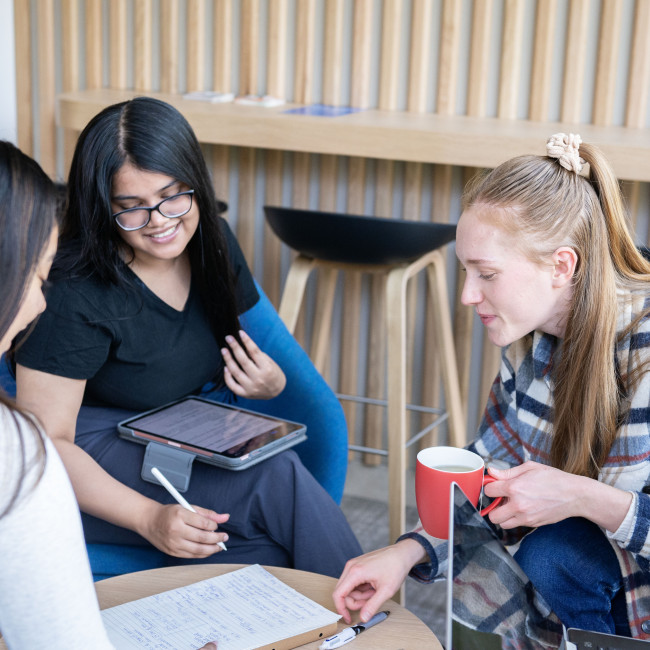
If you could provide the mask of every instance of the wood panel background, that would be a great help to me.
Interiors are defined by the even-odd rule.
[[[57,92],[105,86],[177,93],[199,90],[276,95],[288,101],[404,111],[570,122],[619,125],[640,129],[649,127],[650,57],[650,0],[180,0],[14,0],[19,147],[36,158],[53,177],[64,178],[76,136],[54,126]],[[463,183],[477,170],[436,165],[213,146],[204,148],[219,196],[230,204],[229,218],[255,275],[277,307],[291,255],[265,224],[262,205],[273,204],[397,218],[455,223],[459,216]],[[327,379],[337,391],[381,397],[384,391],[383,368],[382,286],[380,280],[346,275],[338,284]],[[448,264],[461,387],[472,436],[498,362],[498,351],[486,341],[471,311],[459,304],[460,275],[450,246]],[[435,406],[439,391],[430,334],[430,307],[415,309],[424,293],[418,286],[413,291],[411,348],[416,354],[409,374],[413,399]],[[649,194],[647,183],[623,184],[641,243],[648,242]],[[383,411],[346,405],[352,438],[358,443],[364,430],[381,439]],[[298,338],[307,349],[319,325],[317,280],[309,286],[310,302],[299,325]]]

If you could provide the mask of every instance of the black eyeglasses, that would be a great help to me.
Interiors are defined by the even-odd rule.
[[[152,211],[157,211],[163,216],[167,218],[176,218],[181,217],[188,213],[192,206],[192,198],[195,190],[188,190],[166,198],[161,201],[156,205],[151,207],[139,207],[126,209],[113,214],[112,216],[119,227],[126,231],[132,231],[140,229],[146,226],[150,222]]]

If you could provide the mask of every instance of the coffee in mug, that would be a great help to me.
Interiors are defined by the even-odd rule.
[[[480,495],[484,485],[497,479],[484,474],[485,468],[484,461],[478,454],[462,448],[439,446],[421,450],[417,455],[416,470],[416,500],[419,517],[426,532],[436,538],[448,539],[449,519],[450,487],[452,482],[456,482],[474,506],[478,505]],[[497,506],[503,498],[499,497],[487,507],[481,510],[481,515],[485,515]]]

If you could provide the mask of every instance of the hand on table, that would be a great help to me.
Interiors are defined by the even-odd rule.
[[[139,532],[158,549],[172,556],[187,558],[203,558],[213,555],[221,550],[217,543],[228,541],[227,533],[216,532],[219,524],[226,522],[229,518],[230,514],[219,514],[213,511],[197,506],[193,506],[196,512],[192,512],[178,505],[164,505],[154,502],[151,511],[145,519]]]
[[[225,338],[229,348],[222,348],[221,352],[225,363],[224,373],[225,383],[232,392],[238,396],[255,399],[270,399],[281,393],[286,384],[286,378],[282,370],[273,359],[259,349],[255,343],[242,329],[239,333],[245,350],[232,335]]]
[[[349,610],[355,611],[361,609],[360,615],[361,621],[366,622],[377,612],[383,603],[394,595],[402,585],[412,566],[422,560],[425,554],[423,547],[416,540],[406,539],[394,545],[373,551],[348,561],[333,593],[334,606],[348,624],[352,621]]]

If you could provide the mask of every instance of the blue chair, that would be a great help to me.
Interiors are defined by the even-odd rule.
[[[307,354],[293,337],[260,287],[256,285],[261,297],[258,303],[240,318],[242,326],[264,352],[273,358],[284,371],[287,381],[284,391],[274,399],[268,400],[233,399],[233,395],[228,391],[221,401],[227,401],[254,411],[303,423],[307,426],[307,441],[294,448],[305,466],[339,505],[343,494],[348,462],[348,433],[344,412],[335,394],[317,370]]]
[[[347,469],[347,427],[342,407],[331,389],[316,369],[307,355],[287,329],[261,288],[257,285],[261,297],[255,306],[241,316],[242,326],[262,350],[268,354],[282,367],[287,379],[287,385],[280,395],[270,400],[251,400],[234,397],[229,391],[211,391],[209,386],[205,387],[205,395],[223,402],[234,403],[243,408],[300,422],[306,424],[308,439],[294,448],[307,468],[337,503],[341,502]],[[101,543],[86,544],[94,581],[122,574],[165,566],[174,561],[154,547],[147,547]],[[15,396],[15,381],[3,359],[0,369],[0,384],[10,396]]]
[[[12,398],[15,398],[16,388],[15,380],[10,370],[4,355],[0,356],[0,389],[6,394]]]

